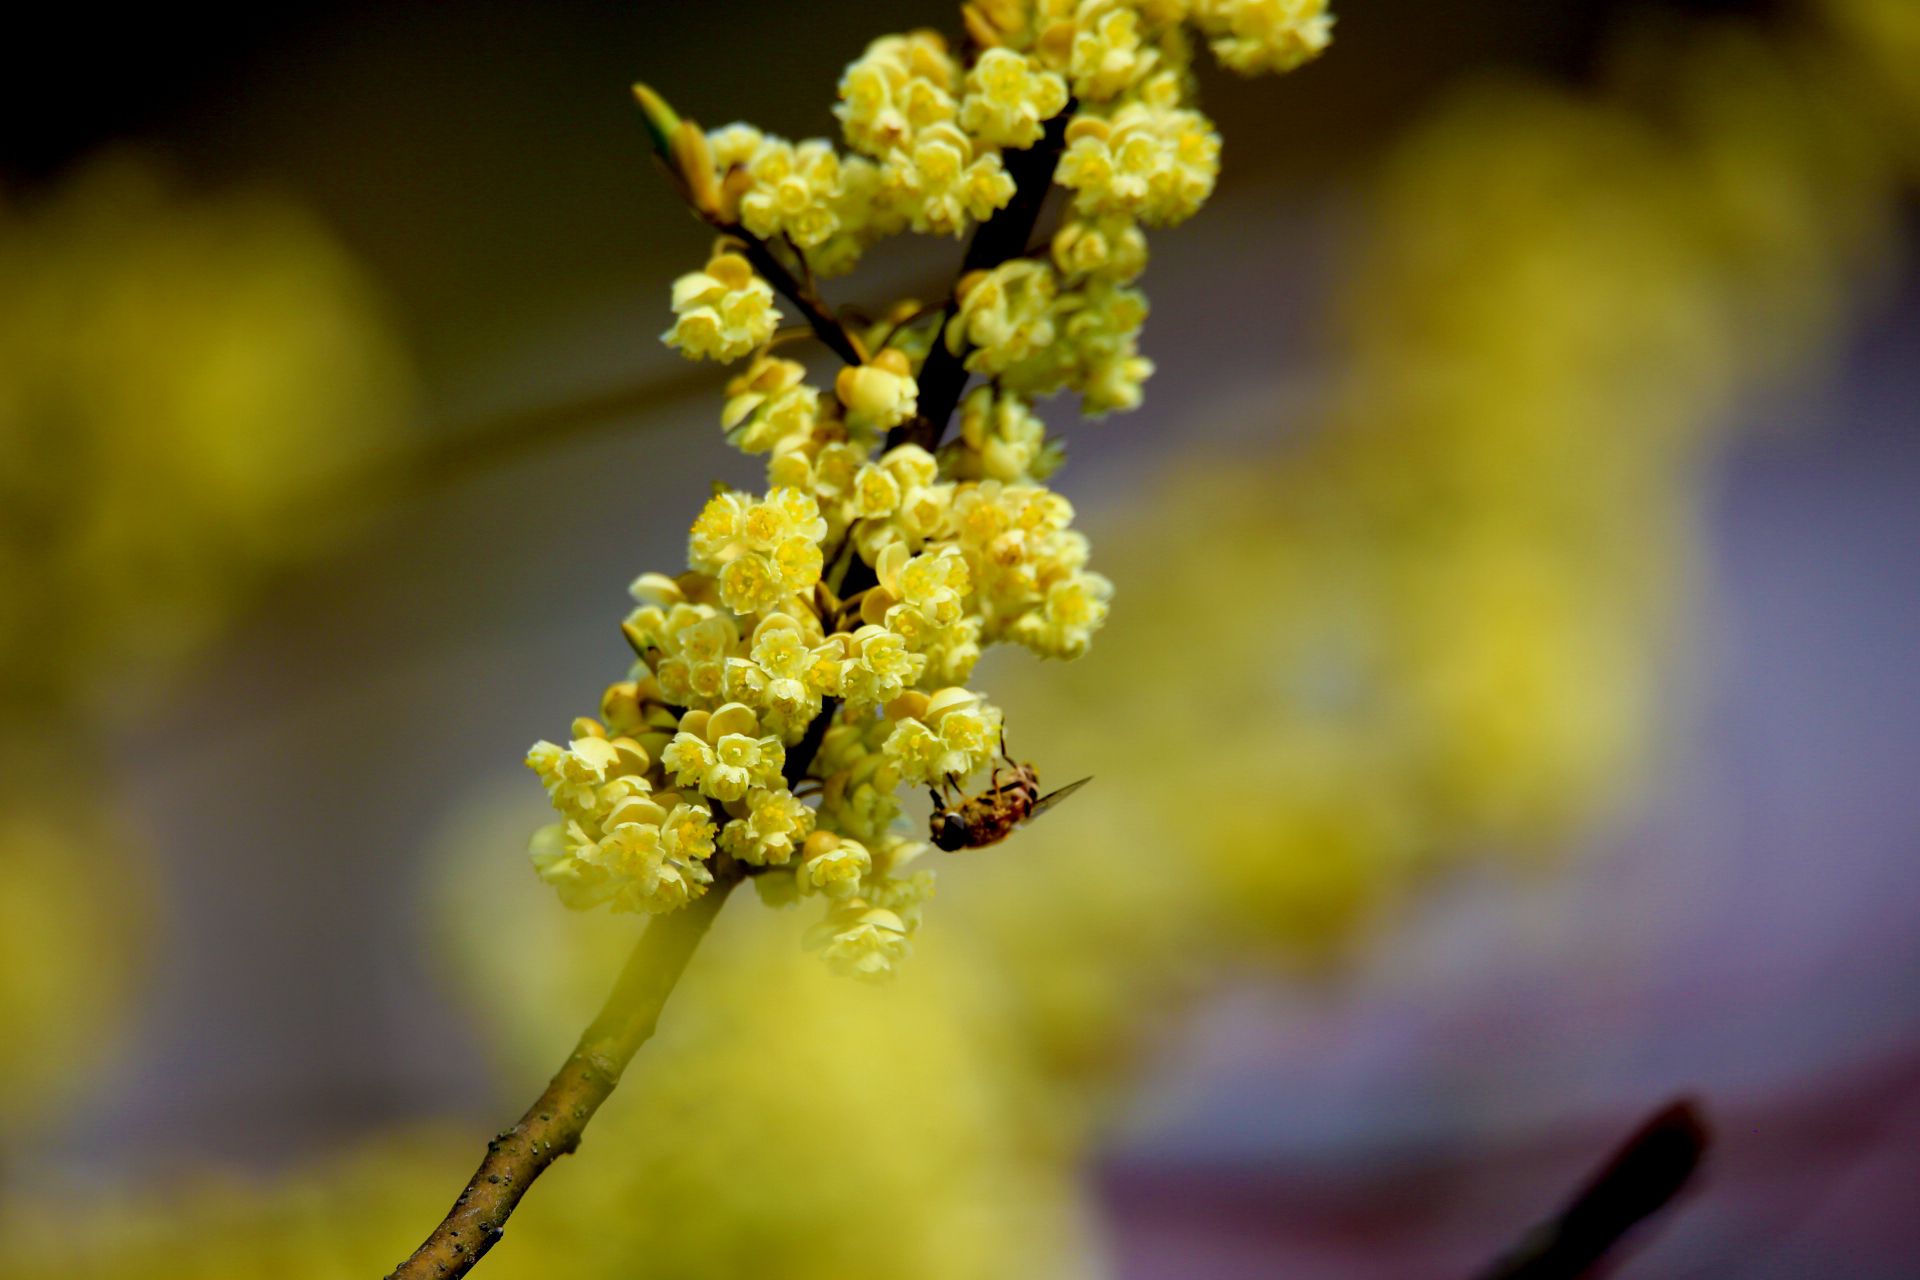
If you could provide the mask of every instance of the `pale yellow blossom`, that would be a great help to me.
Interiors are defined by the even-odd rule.
[[[1219,172],[1220,141],[1211,124],[1197,111],[1145,97],[1125,101],[1108,117],[1080,115],[1067,128],[1067,146],[1059,166],[1057,181],[1075,192],[1074,208],[1083,216],[1122,215],[1149,226],[1172,226],[1193,215],[1212,193]],[[1158,98],[1167,96],[1163,85]]]
[[[1223,65],[1243,74],[1291,71],[1316,57],[1328,47],[1332,37],[1333,17],[1328,11],[1327,0],[1192,0],[1195,20],[1209,38],[1210,46]]]
[[[1056,288],[1053,272],[1047,264],[1020,258],[962,281],[959,308],[946,330],[946,342],[953,352],[967,351],[966,367],[982,373],[998,373],[1044,350],[1054,339],[1052,309]]]
[[[1008,48],[994,48],[983,52],[965,79],[966,92],[960,107],[959,123],[978,141],[993,146],[1027,148],[1041,138],[1044,123],[1063,110],[1068,102],[1067,85],[1060,75],[1038,66],[1032,59]]]
[[[677,318],[662,340],[692,358],[710,358],[722,361],[738,360],[770,340],[781,318],[770,286],[755,274],[745,258],[731,252],[717,253],[701,271],[681,276],[673,283],[672,308]]]

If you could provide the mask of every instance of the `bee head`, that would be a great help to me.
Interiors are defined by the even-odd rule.
[[[942,851],[953,852],[966,847],[968,833],[966,825],[953,811],[943,808],[936,808],[929,819],[929,833],[933,844]]]

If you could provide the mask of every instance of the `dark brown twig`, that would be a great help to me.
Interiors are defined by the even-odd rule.
[[[1007,153],[1006,166],[1017,187],[1011,201],[977,229],[963,258],[960,276],[995,267],[1026,253],[1062,153],[1066,127],[1076,107],[1070,102],[1065,110],[1047,122],[1042,138],[1029,149]],[[950,300],[934,334],[932,348],[918,375],[919,415],[889,432],[887,447],[913,442],[930,451],[937,448],[958,403],[968,377],[962,354],[950,350],[945,340],[945,329],[959,308],[957,298]]]
[[[1701,1108],[1689,1098],[1671,1103],[1644,1122],[1559,1214],[1533,1229],[1519,1245],[1478,1276],[1476,1280],[1575,1280],[1592,1275],[1628,1234],[1665,1207],[1688,1185],[1699,1167],[1711,1139]]]
[[[1059,162],[1067,125],[1076,107],[1071,101],[1063,111],[1048,121],[1041,139],[1032,148],[1007,154],[1006,165],[1017,186],[1010,202],[977,228],[962,261],[961,278],[974,271],[988,269],[1026,253]],[[958,310],[957,286],[934,331],[931,349],[917,376],[919,414],[889,431],[886,448],[913,443],[931,452],[938,448],[957,407],[968,377],[962,354],[949,349],[944,332]],[[875,585],[874,569],[856,554],[838,590],[845,599]]]
[[[709,222],[716,230],[740,243],[746,256],[758,274],[799,310],[817,337],[847,364],[856,365],[863,363],[860,348],[851,334],[809,283],[798,278],[763,240],[736,224],[710,218]]]

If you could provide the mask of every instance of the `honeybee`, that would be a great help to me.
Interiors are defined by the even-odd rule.
[[[1017,827],[1046,811],[1091,780],[1085,777],[1045,795],[1040,794],[1036,770],[1031,763],[1015,762],[1004,756],[1002,765],[996,766],[988,789],[976,796],[963,796],[954,804],[937,789],[933,790],[934,809],[929,822],[929,834],[934,846],[950,852],[993,845],[1006,838]]]

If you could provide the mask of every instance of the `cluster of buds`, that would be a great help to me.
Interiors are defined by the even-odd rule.
[[[968,683],[983,647],[1008,642],[1062,660],[1084,654],[1107,615],[1111,584],[1094,571],[1068,501],[1045,486],[1063,456],[1033,406],[1037,398],[1073,391],[1087,417],[1136,406],[1152,364],[1139,354],[1147,228],[1184,221],[1214,189],[1220,139],[1192,103],[1194,46],[1203,40],[1238,71],[1292,67],[1326,44],[1324,0],[983,0],[962,6],[964,47],[926,30],[876,40],[844,72],[836,108],[847,150],[821,138],[793,142],[742,123],[706,132],[643,86],[636,91],[657,150],[688,202],[720,235],[706,266],[676,281],[666,342],[694,358],[749,362],[729,384],[720,424],[739,450],[768,459],[764,493],[718,490],[692,523],[686,573],[640,577],[624,631],[637,661],[566,747],[540,742],[529,755],[561,819],[535,841],[535,864],[569,904],[656,913],[675,910],[725,877],[750,877],[768,901],[823,900],[826,914],[812,936],[833,966],[860,976],[883,976],[905,955],[933,877],[912,865],[927,848],[901,814],[903,788],[965,789],[1002,755],[1004,714]],[[969,268],[943,307],[903,302],[868,331],[850,331],[815,292],[814,279],[848,270],[877,239],[905,232],[956,236],[978,227]],[[843,361],[828,392],[809,384],[806,366],[771,353],[782,310],[788,301]],[[1029,256],[1046,183],[1069,190],[1062,224]],[[969,373],[984,380],[961,402]],[[941,443],[957,407],[959,432]]]

